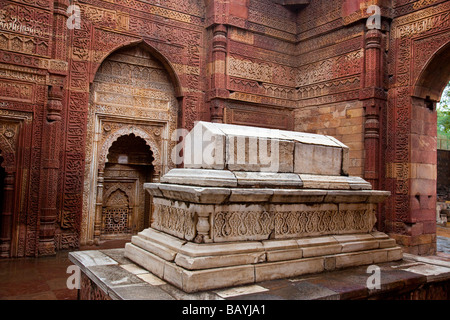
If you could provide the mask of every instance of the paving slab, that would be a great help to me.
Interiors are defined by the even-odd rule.
[[[444,299],[450,298],[445,290],[450,284],[450,269],[446,265],[448,261],[440,260],[438,256],[422,257],[406,254],[404,260],[370,265],[379,269],[380,279],[379,288],[368,288],[368,279],[373,273],[368,266],[361,266],[284,279],[262,281],[254,284],[231,287],[194,293],[186,293],[147,271],[124,257],[124,249],[102,250],[101,254],[85,251],[70,253],[69,257],[71,261],[80,267],[82,272],[88,276],[97,286],[114,300],[266,300],[342,300],[365,299],[392,299],[404,297],[429,296],[423,293],[427,285],[442,286],[442,292],[448,296]],[[95,256],[99,259],[87,259]],[[415,290],[421,294],[414,294]]]

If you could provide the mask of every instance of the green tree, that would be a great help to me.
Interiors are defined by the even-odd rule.
[[[445,88],[440,101],[437,106],[437,127],[438,135],[443,135],[450,138],[450,82]]]

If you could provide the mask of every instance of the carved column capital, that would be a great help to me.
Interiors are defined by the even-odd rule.
[[[211,102],[210,106],[211,118],[211,122],[216,123],[223,123],[224,121],[224,117],[225,101],[220,99],[213,99]]]
[[[47,119],[49,122],[62,120],[61,119],[61,113],[63,105],[62,102],[64,93],[63,88],[64,87],[56,85],[53,85],[49,86],[48,94],[47,109]]]
[[[67,11],[67,9],[69,5],[70,4],[68,0],[55,0],[54,3],[54,12],[65,16],[67,17],[68,16]]]
[[[365,41],[366,49],[373,49],[371,48],[380,49],[381,45],[383,33],[380,30],[376,29],[371,29],[366,32],[365,37]]]
[[[226,53],[227,47],[227,28],[226,26],[222,24],[218,24],[213,27],[213,38],[212,42],[213,52],[215,52],[219,51],[225,53]]]

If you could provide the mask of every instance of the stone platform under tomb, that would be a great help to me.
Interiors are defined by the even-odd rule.
[[[125,257],[167,282],[186,292],[196,292],[351,267],[400,260],[403,252],[386,234],[374,230],[376,219],[376,206],[389,196],[389,192],[372,190],[370,184],[361,178],[348,176],[348,148],[334,138],[327,136],[232,125],[199,122],[184,140],[184,168],[174,169],[162,177],[160,183],[149,183],[144,186],[152,196],[154,208],[151,227],[134,236],[125,248]]]

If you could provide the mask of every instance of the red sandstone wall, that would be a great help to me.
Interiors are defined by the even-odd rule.
[[[276,4],[271,0],[256,0],[238,1],[230,1],[228,9],[229,17],[216,20],[222,24],[210,29],[211,46],[209,50],[210,71],[212,75],[210,85],[210,90],[207,100],[212,109],[212,120],[245,125],[257,125],[267,127],[283,129],[293,129],[293,124],[291,112],[295,106],[295,91],[294,87],[295,77],[295,60],[293,55],[295,48],[295,36],[296,30],[295,13],[280,5]]]
[[[296,81],[298,100],[298,108],[295,112],[295,130],[331,135],[349,146],[351,163],[349,173],[353,175],[364,176],[364,114],[363,103],[359,100],[360,90],[363,85],[364,57],[364,21],[357,22],[345,27],[345,25],[360,17],[361,13],[359,4],[355,5],[356,1],[343,3],[334,1],[314,1],[298,15],[297,19],[299,32],[297,37],[300,42],[297,46],[298,67]]]
[[[164,63],[176,89],[180,107],[179,126],[189,128],[199,119],[315,132],[333,135],[351,147],[351,174],[363,176],[378,188],[390,190],[393,195],[379,214],[380,227],[395,235],[400,242],[421,253],[433,252],[434,228],[430,210],[436,194],[432,189],[435,166],[433,143],[435,119],[424,102],[428,95],[432,101],[446,79],[433,77],[437,70],[450,75],[448,58],[450,2],[442,0],[424,1],[400,0],[389,1],[315,0],[298,12],[268,0],[167,0],[156,3],[135,0],[123,1],[83,0],[77,3],[81,8],[81,29],[68,30],[65,23],[68,2],[47,0],[21,1],[4,0],[0,4],[0,121],[3,126],[0,145],[9,177],[8,201],[2,217],[1,252],[18,256],[50,254],[56,249],[75,249],[79,245],[87,114],[90,84],[100,63],[117,48],[144,42],[152,53]],[[367,5],[373,3],[382,7],[383,25],[380,31],[366,32]]]

